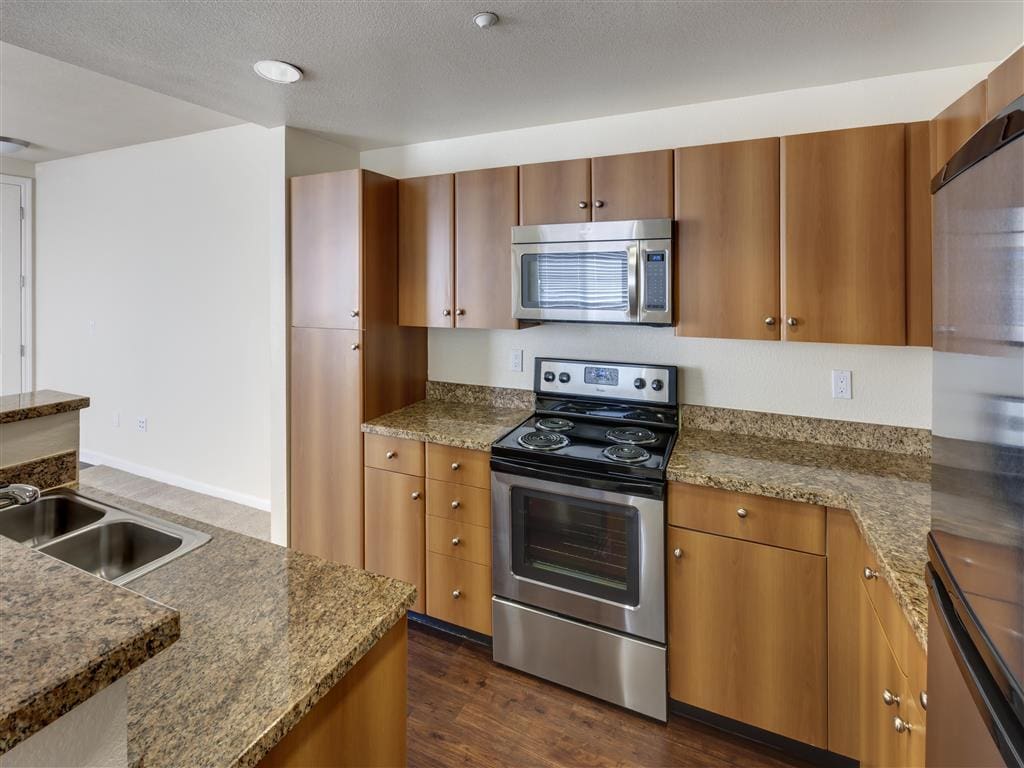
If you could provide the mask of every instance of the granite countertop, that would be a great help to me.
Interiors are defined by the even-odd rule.
[[[179,636],[179,612],[8,539],[0,536],[0,725],[0,755],[172,644]]]
[[[877,557],[881,576],[889,585],[923,649],[927,647],[927,593],[924,577],[927,560],[926,539],[930,525],[930,459],[925,457],[713,431],[682,430],[667,468],[670,480],[846,509],[851,512],[871,552]]]
[[[172,521],[210,534],[213,538],[203,546],[127,584],[129,589],[180,611],[181,633],[177,643],[127,675],[129,765],[151,768],[170,766],[255,766],[405,613],[417,595],[413,585],[327,561],[84,487],[82,495]]]
[[[39,390],[32,392],[9,395],[0,397],[0,424],[19,421],[86,408],[91,403],[88,397],[51,390]]]
[[[473,450],[489,450],[492,443],[520,424],[533,413],[533,408],[509,408],[478,404],[432,399],[426,399],[362,424],[362,432],[394,437],[417,440]]]

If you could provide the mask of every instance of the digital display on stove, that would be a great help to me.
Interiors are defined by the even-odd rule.
[[[618,386],[619,376],[619,372],[617,368],[606,367],[586,366],[584,370],[584,383],[602,386]]]

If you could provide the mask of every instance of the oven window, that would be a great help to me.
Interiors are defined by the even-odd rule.
[[[639,598],[639,514],[636,508],[517,487],[511,489],[512,515],[512,570],[516,575],[624,605],[637,606]]]
[[[614,310],[628,311],[629,306],[628,279],[628,254],[625,250],[604,252],[523,253],[521,264],[522,291],[521,300],[523,308],[548,309]]]

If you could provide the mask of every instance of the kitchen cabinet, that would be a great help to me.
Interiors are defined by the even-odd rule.
[[[492,635],[491,615],[491,570],[489,566],[432,552],[427,552],[427,612],[430,616],[484,635]]]
[[[782,265],[783,279],[783,339],[793,341],[904,345],[906,341],[905,170],[905,125],[897,124],[789,136],[782,138],[784,222]]]
[[[922,121],[906,125],[906,221],[905,225],[906,241],[906,343],[911,346],[932,346],[932,225],[929,122]]]
[[[427,478],[428,498],[428,515],[436,517],[447,518],[477,526],[489,527],[491,519],[490,506],[491,501],[489,489],[470,486]]]
[[[930,176],[936,175],[966,140],[986,122],[986,81],[978,83],[962,95],[929,122],[931,159]]]
[[[821,748],[827,747],[826,694],[826,578],[824,557],[670,526],[667,535],[668,649],[670,698]]]
[[[405,326],[437,327],[454,328],[455,210],[453,174],[398,180],[399,324]]]
[[[517,324],[513,317],[511,271],[511,227],[518,224],[518,167],[509,167],[463,172],[455,174],[455,217],[456,239],[455,289],[455,326],[461,328],[516,328]]]
[[[642,219],[658,219],[673,218],[673,157],[671,149],[597,157],[591,159],[591,199],[593,221],[612,221]]]
[[[365,569],[411,583],[417,587],[418,596],[411,609],[421,613],[425,612],[425,512],[426,506],[424,478],[367,467],[365,471]]]
[[[520,183],[519,201],[520,223],[526,225],[583,222],[591,221],[591,162],[589,158],[523,165],[519,167]]]
[[[481,451],[429,443],[426,452],[426,473],[428,478],[486,489],[490,487],[490,451]]]
[[[425,473],[425,458],[424,445],[421,441],[374,434],[364,433],[364,461],[366,466],[388,471],[423,477]]]
[[[860,754],[860,631],[861,573],[864,566],[859,531],[851,515],[847,511],[829,508],[827,512],[827,598],[829,607],[827,621],[828,648],[828,750],[857,760]]]
[[[679,301],[677,335],[696,337],[779,340],[780,336],[780,140],[773,138],[675,149],[675,213],[679,259]]]
[[[1018,49],[991,72],[985,82],[985,123],[1001,112],[1004,108],[1024,94],[1024,47]]]

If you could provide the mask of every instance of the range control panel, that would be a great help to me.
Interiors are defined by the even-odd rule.
[[[546,358],[537,358],[535,362],[535,392],[539,394],[556,395],[569,395],[670,405],[677,403],[676,382],[676,367],[638,364],[612,363]]]

